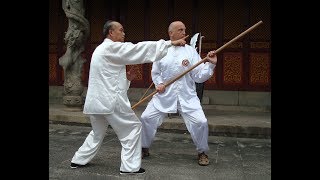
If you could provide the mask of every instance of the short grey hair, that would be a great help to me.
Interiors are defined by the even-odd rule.
[[[104,24],[103,29],[103,35],[106,36],[109,32],[110,28],[111,30],[113,26],[113,22],[116,22],[112,20],[109,20]]]

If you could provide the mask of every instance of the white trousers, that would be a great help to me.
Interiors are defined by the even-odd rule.
[[[89,115],[91,123],[92,130],[87,137],[82,145],[74,155],[71,161],[73,163],[84,165],[88,163],[97,153],[102,144],[104,137],[105,137],[108,124],[108,122],[116,134],[120,142],[122,147],[121,154],[121,162],[120,171],[133,172],[140,170],[141,164],[141,123],[140,121],[133,111],[130,113],[120,113],[118,108],[115,108],[115,112],[113,114],[97,115]]]
[[[190,134],[195,145],[198,153],[205,152],[209,151],[208,142],[208,125],[207,120],[204,113],[202,109],[191,112],[184,113],[181,111],[181,107],[178,102],[178,110],[182,117]],[[162,124],[165,117],[166,117],[167,113],[162,112],[155,108],[152,99],[148,104],[145,110],[141,115],[142,129],[142,148],[149,148],[154,139],[158,127]]]

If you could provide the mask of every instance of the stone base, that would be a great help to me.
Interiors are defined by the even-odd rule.
[[[64,96],[63,99],[63,104],[68,107],[82,107],[83,103],[84,105],[83,101],[82,96]]]
[[[63,108],[63,111],[74,112],[84,111],[83,110],[83,108],[81,107],[67,107]]]

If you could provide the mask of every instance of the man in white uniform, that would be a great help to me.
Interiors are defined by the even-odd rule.
[[[210,51],[207,55],[206,62],[201,64],[167,87],[163,86],[169,81],[177,77],[201,60],[201,58],[194,48],[188,45],[177,47],[170,47],[166,56],[159,61],[154,62],[151,71],[152,79],[158,92],[150,101],[141,116],[142,128],[142,149],[143,157],[149,156],[149,148],[155,136],[158,127],[162,124],[166,114],[179,112],[183,118],[187,128],[190,133],[198,153],[198,164],[205,166],[209,164],[209,160],[206,153],[209,149],[208,144],[208,124],[199,99],[197,96],[195,82],[202,83],[209,79],[213,75],[213,71],[217,62],[217,58],[214,51]],[[176,21],[171,23],[168,29],[169,38],[173,41],[179,39],[185,36],[186,26],[180,21]]]
[[[94,51],[91,60],[87,93],[83,113],[88,115],[90,119],[92,130],[87,137],[82,145],[74,155],[71,161],[71,168],[75,168],[86,165],[96,154],[101,146],[103,140],[105,136],[108,124],[112,127],[120,141],[122,147],[121,154],[121,159],[120,174],[142,174],[146,172],[141,166],[141,122],[135,114],[127,97],[127,93],[130,83],[129,79],[133,79],[130,76],[126,77],[126,65],[133,64],[139,64],[153,62],[165,56],[169,47],[173,45],[185,45],[185,38],[174,41],[165,41],[165,40],[141,42],[134,44],[128,42],[124,42],[125,33],[123,27],[119,22],[113,21],[107,21],[104,27],[103,31],[106,38]],[[129,75],[134,76],[130,70]]]

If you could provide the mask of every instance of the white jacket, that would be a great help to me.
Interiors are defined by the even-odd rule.
[[[126,65],[148,63],[153,62],[162,58],[167,54],[168,47],[172,46],[170,41],[161,40],[157,41],[150,41],[140,42],[136,44],[133,44],[129,42],[114,42],[111,40],[106,38],[94,51],[91,59],[88,84],[88,88],[83,113],[86,114],[108,114],[113,113],[116,103],[120,104],[120,110],[124,112],[132,112],[131,105],[126,94],[130,84],[126,77]]]
[[[199,98],[197,96],[195,82],[202,83],[209,79],[213,75],[213,71],[216,65],[208,62],[199,65],[191,71],[167,87],[163,93],[157,93],[154,95],[152,100],[156,109],[166,113],[177,113],[177,102],[179,101],[183,112],[190,112],[202,108],[200,102]],[[199,61],[201,61],[201,58],[194,48],[188,45],[183,46],[185,47],[170,47],[167,54],[164,58],[159,61],[153,63],[152,70],[151,72],[153,81],[156,86],[162,83],[166,84],[166,83],[182,74],[184,72]]]

